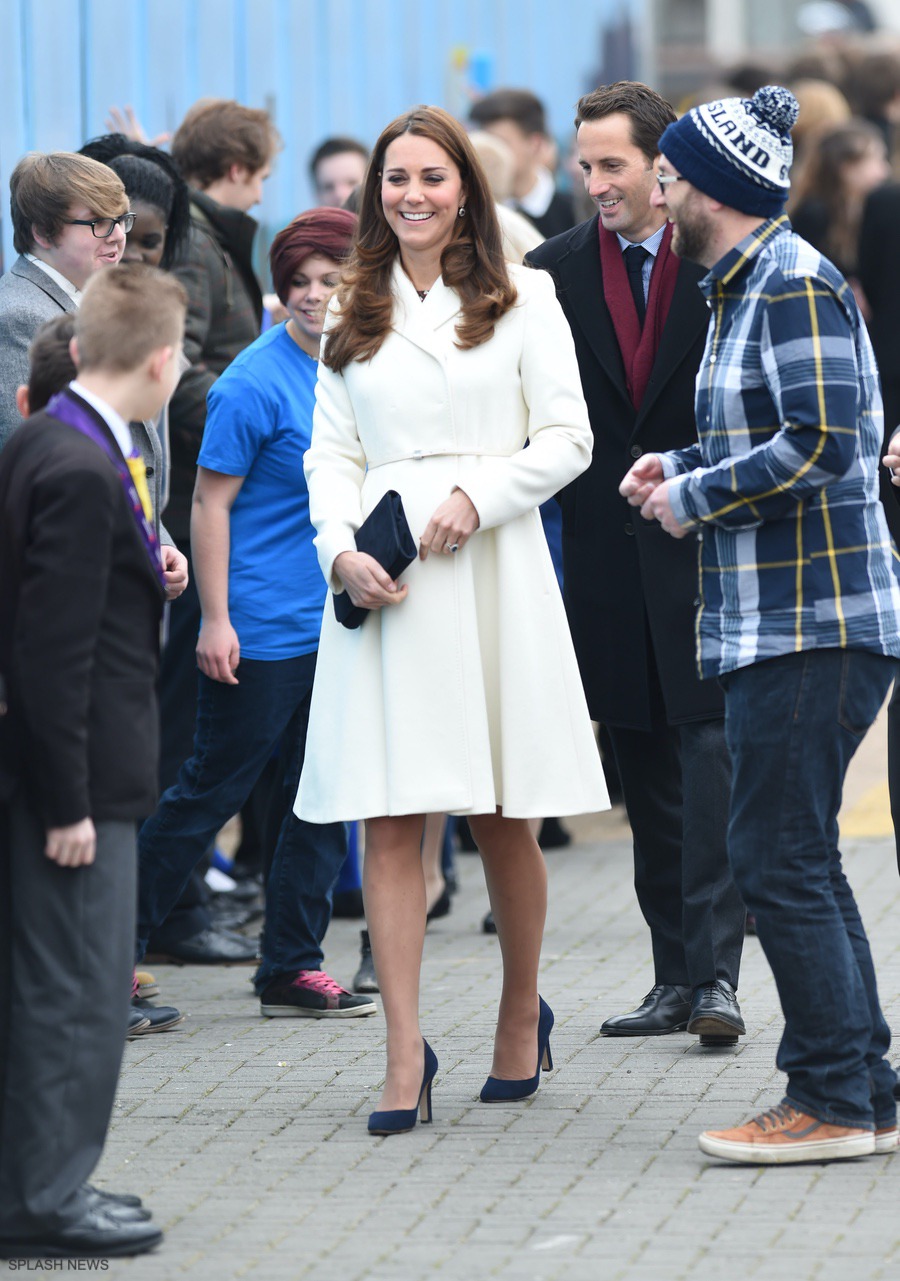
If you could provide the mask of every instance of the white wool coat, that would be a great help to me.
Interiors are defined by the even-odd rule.
[[[562,602],[537,507],[589,466],[592,438],[570,331],[547,273],[511,267],[519,298],[486,344],[463,352],[454,345],[459,297],[439,280],[422,302],[398,262],[393,275],[393,329],[372,361],[351,363],[338,375],[320,363],[311,447],[304,460],[321,569],[333,592],[342,588],[332,568],[339,553],[355,549],[355,530],[389,488],[400,492],[416,543],[438,505],[459,486],[478,511],[480,527],[458,553],[417,560],[400,578],[410,588],[404,603],[370,613],[359,630],[346,630],[335,620],[331,596],[326,600],[305,754],[295,811],[304,820],[319,822],[424,812],[491,813],[500,805],[507,816],[524,818],[598,811],[609,803]]]

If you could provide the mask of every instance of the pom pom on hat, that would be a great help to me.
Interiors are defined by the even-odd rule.
[[[665,130],[658,148],[691,184],[714,199],[742,212],[768,217],[778,215],[783,209],[790,188],[789,173],[793,152],[790,130],[797,117],[799,106],[793,94],[783,86],[769,85],[757,90],[752,99],[730,98],[706,103],[692,109]]]
[[[789,133],[797,119],[799,112],[799,103],[793,94],[784,87],[776,85],[766,85],[757,90],[750,102],[750,109],[775,132],[785,135]]]

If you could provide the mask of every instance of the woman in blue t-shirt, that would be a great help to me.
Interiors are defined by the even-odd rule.
[[[237,357],[211,388],[193,503],[191,528],[194,571],[203,612],[197,650],[200,675],[194,753],[141,832],[141,934],[164,917],[190,872],[224,823],[240,810],[274,751],[281,747],[286,760],[283,820],[268,881],[262,960],[255,979],[263,1014],[273,1016],[350,1017],[375,1013],[372,997],[351,994],[322,971],[322,942],[330,917],[330,893],[347,851],[343,823],[315,824],[296,819],[291,809],[302,764],[309,707],[326,588],[317,564],[302,459],[310,441],[319,345],[327,307],[355,231],[356,216],[346,210],[319,208],[300,215],[275,237],[270,253],[273,282],[289,319],[268,331]]]

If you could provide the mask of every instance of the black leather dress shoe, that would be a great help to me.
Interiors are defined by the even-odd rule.
[[[113,1204],[134,1208],[142,1207],[142,1199],[138,1196],[133,1194],[117,1193],[110,1190],[98,1188],[93,1185],[85,1184],[84,1189],[87,1194]]]
[[[150,1251],[163,1240],[163,1233],[151,1224],[139,1221],[124,1221],[116,1217],[105,1208],[90,1208],[75,1224],[37,1237],[16,1238],[0,1237],[0,1258],[99,1257],[118,1257],[135,1255]]]
[[[700,1036],[701,1045],[722,1045],[735,1044],[739,1036],[744,1035],[746,1030],[734,989],[723,979],[698,986],[692,993],[690,1017],[687,1027],[688,1032]]]
[[[146,956],[146,960],[166,963],[220,965],[256,963],[259,958],[257,944],[242,935],[215,928],[208,928]]]
[[[691,1013],[690,988],[667,984],[657,984],[645,997],[638,1008],[630,1012],[609,1018],[601,1025],[600,1032],[605,1035],[616,1036],[643,1036],[662,1035],[685,1030]]]
[[[142,1012],[132,1007],[129,1012],[127,1032],[127,1039],[131,1040],[149,1028],[150,1022]]]
[[[138,1029],[135,1034],[140,1036],[169,1030],[181,1024],[185,1017],[176,1007],[158,1006],[143,998],[135,997],[132,1001],[132,1011],[138,1011],[147,1020],[147,1025]]]
[[[152,1218],[151,1213],[141,1205],[126,1205],[118,1201],[111,1200],[88,1186],[85,1190],[88,1200],[89,1208],[103,1210],[110,1216],[121,1222],[147,1222]]]

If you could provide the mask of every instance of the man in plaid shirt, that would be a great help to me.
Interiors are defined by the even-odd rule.
[[[789,1080],[784,1101],[739,1128],[700,1135],[701,1150],[724,1159],[761,1164],[830,1160],[890,1151],[898,1147],[894,1072],[885,1058],[891,1034],[880,1009],[870,949],[837,849],[837,818],[846,766],[884,700],[900,658],[900,594],[894,556],[877,490],[883,414],[872,348],[851,291],[835,268],[795,234],[783,215],[797,102],[787,90],[769,85],[749,100],[728,99],[695,108],[663,133],[656,201],[667,205],[676,253],[708,267],[702,285],[712,316],[696,397],[699,445],[672,454],[644,456],[623,479],[622,493],[676,538],[698,531],[701,575],[697,631],[700,674],[721,679],[726,694],[726,732],[734,769],[728,849],[735,877],[773,971],[786,1021],[777,1061]]]

